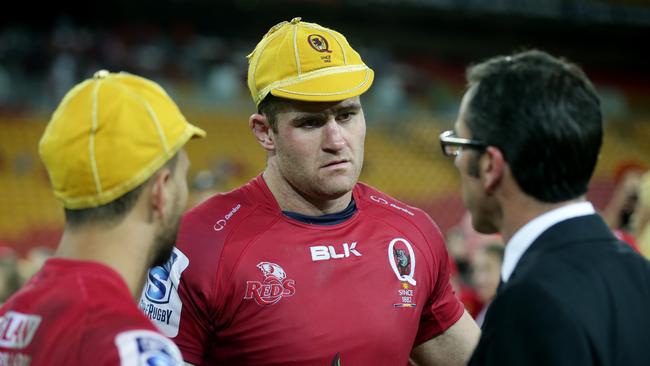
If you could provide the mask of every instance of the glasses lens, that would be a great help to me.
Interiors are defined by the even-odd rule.
[[[445,145],[444,146],[444,154],[448,156],[456,156],[460,154],[461,150],[461,146],[451,144],[447,144]]]

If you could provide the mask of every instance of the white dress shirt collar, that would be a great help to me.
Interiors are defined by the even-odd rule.
[[[579,202],[566,205],[547,212],[535,218],[520,228],[512,237],[508,242],[505,248],[504,259],[501,271],[501,277],[504,283],[508,281],[521,257],[531,245],[542,233],[555,224],[568,219],[576,217],[594,214],[595,210],[590,202]]]

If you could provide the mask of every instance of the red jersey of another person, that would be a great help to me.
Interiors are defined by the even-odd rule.
[[[420,210],[401,203],[363,184],[357,184],[352,193],[358,210],[347,220],[331,226],[308,224],[283,215],[261,175],[246,185],[230,193],[215,196],[185,215],[172,259],[165,267],[155,267],[150,270],[140,305],[166,335],[173,337],[187,362],[204,365],[226,364],[231,365],[406,365],[413,347],[443,332],[463,315],[463,306],[455,297],[449,282],[449,260],[441,234],[429,216]]]
[[[127,286],[117,272],[99,263],[55,258],[48,260],[40,271],[17,293],[0,308],[0,365],[40,366],[113,365],[131,366],[148,365],[183,365],[181,356],[177,347],[168,339],[159,333],[146,317],[139,311]]]

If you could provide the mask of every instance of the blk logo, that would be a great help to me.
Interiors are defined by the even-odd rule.
[[[318,261],[334,259],[341,259],[350,257],[352,255],[359,257],[363,255],[358,251],[356,249],[357,242],[352,242],[351,244],[345,243],[342,244],[342,247],[337,248],[333,245],[325,246],[314,246],[310,247],[312,261]]]

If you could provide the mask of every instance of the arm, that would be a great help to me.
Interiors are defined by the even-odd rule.
[[[419,365],[465,365],[469,359],[478,341],[480,334],[480,330],[469,314],[465,311],[459,320],[449,328],[445,332],[414,348],[411,354],[412,361]]]

